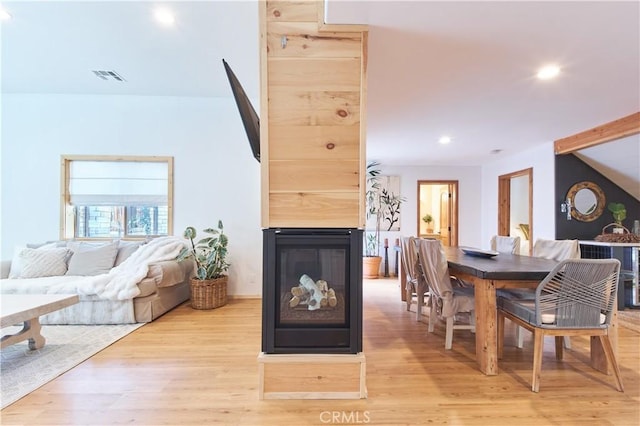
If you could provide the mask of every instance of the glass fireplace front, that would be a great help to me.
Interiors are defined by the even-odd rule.
[[[356,353],[361,351],[362,341],[362,301],[361,288],[362,231],[355,229],[265,229],[264,234],[263,309],[263,352],[268,353]]]

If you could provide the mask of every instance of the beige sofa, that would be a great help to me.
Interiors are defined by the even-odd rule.
[[[157,241],[147,244],[128,242],[114,242],[98,245],[84,243],[62,242],[51,243],[43,246],[17,249],[12,261],[2,261],[0,294],[74,293],[80,295],[80,303],[41,317],[41,324],[117,324],[143,322],[150,322],[190,298],[189,280],[194,270],[192,261],[178,262],[174,260],[178,249],[175,238],[170,247]]]

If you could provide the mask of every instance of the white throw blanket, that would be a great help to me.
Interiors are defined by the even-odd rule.
[[[98,295],[101,299],[118,300],[125,300],[134,298],[141,292],[136,284],[147,276],[150,263],[170,260],[174,260],[185,245],[185,240],[177,237],[161,237],[155,239],[139,248],[121,264],[111,269],[109,273],[92,277],[86,284],[78,287],[79,294]]]

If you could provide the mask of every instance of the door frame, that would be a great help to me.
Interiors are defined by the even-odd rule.
[[[450,208],[449,215],[450,217],[449,246],[458,246],[458,191],[459,181],[455,180],[417,180],[417,203],[416,210],[417,222],[416,233],[419,237],[420,224],[421,218],[420,213],[420,191],[421,185],[447,185],[450,195]]]
[[[529,253],[532,253],[533,247],[533,237],[534,233],[533,224],[533,167],[498,176],[498,235],[505,236],[510,236],[510,230],[511,194],[511,182],[512,178],[528,176],[528,215],[529,237]]]

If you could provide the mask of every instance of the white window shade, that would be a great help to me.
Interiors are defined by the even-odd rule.
[[[70,204],[75,205],[155,205],[168,205],[168,164],[164,162],[83,161],[71,161],[69,170],[70,178],[69,184]]]

